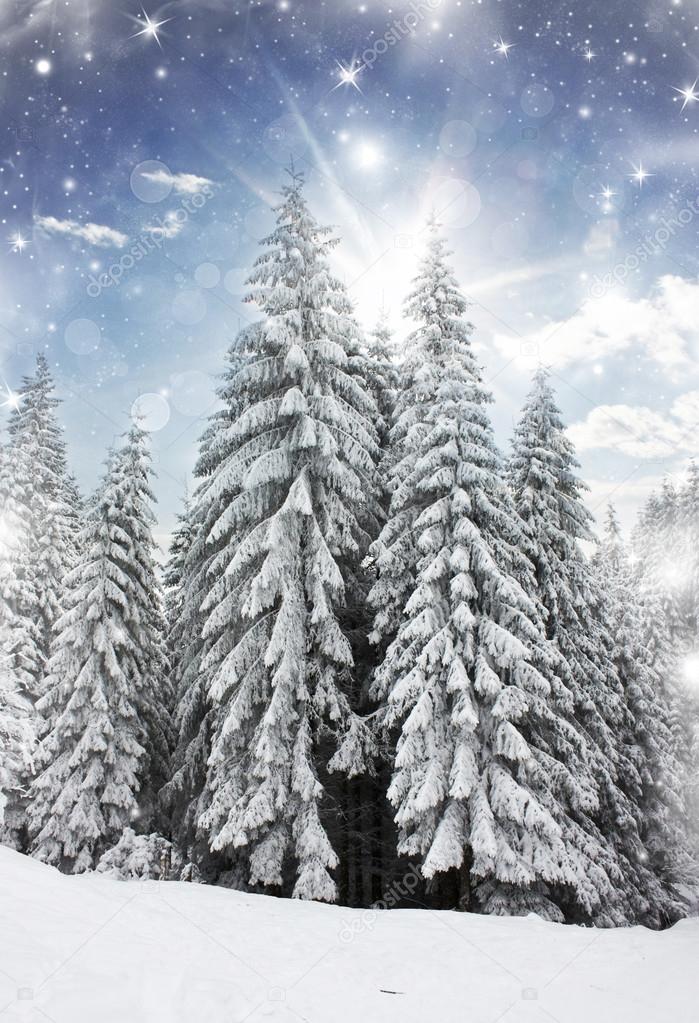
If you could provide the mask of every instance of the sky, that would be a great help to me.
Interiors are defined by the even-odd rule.
[[[199,435],[216,404],[215,389],[230,339],[258,314],[243,298],[247,273],[275,219],[272,211],[290,159],[304,174],[310,208],[341,239],[333,258],[367,330],[383,310],[393,327],[398,353],[409,328],[400,308],[424,246],[426,217],[434,209],[447,235],[457,276],[469,301],[474,344],[495,400],[492,410],[498,440],[505,451],[536,365],[547,364],[589,487],[588,505],[598,517],[612,498],[626,528],[665,473],[679,480],[699,445],[699,247],[699,3],[695,0],[608,0],[566,5],[557,0],[413,0],[388,4],[377,0],[178,0],[160,5],[118,0],[1,0],[0,309],[0,405],[7,405],[39,352],[45,352],[55,373],[72,468],[86,491],[96,485],[106,451],[139,412],[153,435],[160,541],[165,543],[192,477]]]

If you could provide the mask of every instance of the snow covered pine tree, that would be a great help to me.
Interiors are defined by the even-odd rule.
[[[34,707],[26,695],[29,679],[24,667],[23,648],[27,646],[25,624],[12,614],[12,610],[4,595],[5,585],[3,577],[2,548],[0,543],[0,591],[3,595],[0,604],[0,842],[18,848],[22,848],[25,818],[24,798],[31,774],[37,732]]]
[[[227,573],[232,589],[225,593],[215,588],[206,604],[211,629],[233,620],[234,644],[216,670],[210,694],[218,708],[208,782],[213,797],[201,818],[215,850],[248,851],[251,884],[284,885],[286,866],[294,865],[294,897],[334,901],[337,887],[330,873],[339,863],[319,813],[323,790],[318,771],[327,767],[352,775],[362,770],[373,738],[352,709],[348,696],[353,666],[352,647],[343,628],[342,610],[369,542],[376,500],[374,404],[352,357],[358,350],[358,333],[343,286],[330,273],[326,255],[335,242],[310,214],[302,194],[302,178],[292,170],[290,183],[283,188],[276,229],[265,241],[250,281],[254,299],[266,317],[256,333],[256,351],[236,376],[247,396],[245,407],[226,434],[233,449],[223,468],[230,493],[238,490],[209,534],[213,543],[229,530],[236,540],[217,561],[219,574]]]
[[[79,500],[74,482],[68,475],[65,444],[55,411],[60,402],[54,395],[54,385],[46,358],[40,354],[37,358],[35,375],[24,379],[8,419],[7,480],[12,492],[0,495],[0,501],[12,500],[15,506],[15,516],[22,521],[26,549],[23,570],[27,579],[25,611],[38,630],[38,652],[34,678],[34,699],[41,695],[43,666],[49,655],[54,625],[61,612],[64,581],[75,561],[79,508]]]
[[[217,876],[219,866],[212,860],[206,833],[199,825],[199,818],[211,801],[211,793],[207,786],[207,766],[218,706],[208,698],[212,677],[233,644],[237,624],[235,608],[229,603],[232,587],[224,569],[238,540],[230,528],[218,531],[216,543],[209,538],[212,530],[228,505],[241,492],[234,471],[230,480],[226,464],[236,455],[237,445],[227,435],[245,405],[245,389],[236,378],[246,359],[247,331],[242,331],[229,348],[222,384],[217,393],[223,405],[212,415],[200,441],[200,450],[194,474],[201,481],[174,537],[165,581],[170,590],[167,627],[172,682],[176,701],[174,720],[176,738],[170,777],[160,796],[171,817],[171,832],[187,855],[211,876]],[[222,613],[212,619],[202,607],[204,601],[221,606]]]
[[[616,741],[625,751],[621,781],[632,803],[637,834],[627,839],[627,874],[634,878],[646,905],[639,917],[642,922],[658,928],[685,915],[688,907],[683,904],[692,867],[686,837],[686,812],[680,780],[681,768],[677,760],[671,727],[670,698],[666,683],[654,662],[652,650],[646,640],[647,628],[633,572],[627,558],[617,517],[611,503],[608,507],[603,536],[595,560],[600,577],[604,582],[611,628],[614,639],[613,655],[629,715],[627,727],[617,732]]]
[[[122,448],[111,456],[102,485],[90,503],[80,536],[78,564],[67,577],[66,610],[56,624],[56,637],[40,708],[50,724],[37,752],[37,775],[32,785],[29,815],[35,857],[76,873],[93,868],[102,853],[118,841],[124,829],[139,812],[137,790],[151,791],[151,778],[157,779],[166,757],[167,698],[163,699],[164,672],[158,588],[152,558],[150,471],[145,432],[134,423]]]
[[[490,400],[471,350],[471,328],[436,225],[431,222],[428,249],[405,309],[418,326],[410,336],[391,439],[396,463],[396,483],[387,524],[373,550],[380,576],[371,596],[377,612],[374,641],[390,643],[374,682],[376,694],[385,704],[385,723],[401,725],[389,796],[397,810],[400,853],[420,859],[424,876],[451,878],[454,897],[489,912],[520,913],[534,910],[553,920],[563,917],[551,894],[555,886],[574,882],[575,874],[554,807],[556,795],[543,753],[547,746],[541,730],[548,728],[550,684],[542,671],[548,661],[538,606],[519,582],[530,571],[525,534],[504,481],[503,463],[495,444],[486,406]]]
[[[561,761],[554,775],[559,786],[559,800],[568,807],[568,839],[574,849],[577,877],[575,893],[578,909],[566,907],[567,918],[588,920],[603,925],[621,925],[647,919],[650,892],[657,889],[656,879],[646,865],[648,855],[638,828],[637,784],[628,788],[629,779],[637,777],[628,755],[627,736],[632,723],[623,686],[614,659],[615,624],[609,610],[609,569],[605,566],[603,588],[578,542],[592,539],[591,516],[582,502],[583,485],[576,475],[577,464],[571,442],[566,435],[546,369],[538,371],[515,432],[509,475],[517,509],[527,528],[538,595],[546,610],[546,633],[558,655],[554,666],[562,682],[553,681],[552,693],[559,706],[559,719],[566,719],[566,728],[551,732],[551,742]]]
[[[4,780],[6,805],[3,839],[20,848],[25,848],[26,792],[30,783],[32,756],[41,722],[34,706],[43,691],[44,673],[55,623],[61,612],[66,575],[74,563],[79,503],[77,488],[67,472],[65,445],[55,412],[59,402],[53,395],[54,386],[45,356],[38,355],[35,375],[25,377],[18,393],[13,396],[8,424],[9,441],[0,453],[0,581],[2,601],[0,608],[0,659],[5,683],[0,703],[10,744]]]

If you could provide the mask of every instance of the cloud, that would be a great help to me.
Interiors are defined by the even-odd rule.
[[[91,245],[99,247],[112,247],[121,248],[125,246],[129,240],[128,236],[119,231],[104,225],[89,222],[81,224],[73,220],[63,220],[50,216],[35,216],[34,221],[36,226],[45,233],[51,235],[63,235],[80,239]]]
[[[206,187],[213,187],[214,182],[209,179],[189,173],[173,173],[164,168],[158,168],[152,171],[142,171],[140,176],[152,182],[169,185],[176,194],[195,194],[202,191]]]
[[[663,462],[658,471],[647,475],[634,471],[630,476],[622,473],[619,478],[587,478],[589,490],[585,502],[597,522],[596,531],[599,533],[607,505],[611,500],[620,518],[624,529],[630,532],[635,524],[639,507],[647,501],[651,494],[659,489],[664,478],[668,476],[674,480],[684,482],[686,465]]]
[[[694,390],[685,393],[676,398],[667,415],[644,406],[634,406],[623,404],[598,406],[589,413],[585,420],[568,428],[568,434],[578,450],[607,449],[640,459],[668,458],[694,449],[696,432],[699,425],[699,391]]]
[[[495,347],[510,357],[519,350],[536,354],[544,363],[560,368],[594,362],[629,351],[641,351],[673,377],[690,368],[696,370],[699,347],[699,284],[674,275],[660,277],[655,293],[646,298],[634,300],[617,287],[599,299],[589,299],[568,320],[552,322],[522,338],[498,334],[494,338]]]

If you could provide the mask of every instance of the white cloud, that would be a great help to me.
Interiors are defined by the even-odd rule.
[[[46,234],[55,235],[63,235],[80,239],[91,245],[99,247],[113,247],[122,248],[128,243],[128,236],[119,231],[104,225],[89,222],[81,224],[73,220],[63,220],[50,216],[35,216],[34,220],[37,227]]]
[[[588,300],[567,320],[550,323],[523,338],[513,339],[511,335],[496,334],[493,341],[499,350],[510,356],[526,342],[528,352],[535,352],[545,364],[560,367],[596,362],[632,349],[643,354],[662,367],[669,376],[677,377],[681,371],[691,368],[696,370],[699,347],[699,284],[677,276],[668,275],[660,278],[656,291],[649,297],[636,300],[629,297],[619,288],[615,288],[601,298]]]
[[[209,179],[189,173],[173,173],[164,168],[158,168],[152,171],[141,171],[141,176],[152,182],[169,185],[176,194],[195,194],[202,191],[206,187],[212,187],[214,183]]]
[[[677,397],[674,402],[671,410],[673,415],[682,423],[685,430],[699,428],[699,391],[694,390],[685,393]]]
[[[569,427],[568,434],[578,450],[607,449],[640,459],[668,458],[694,449],[696,432],[699,425],[699,391],[695,390],[680,395],[674,402],[667,415],[644,406],[616,405],[601,405],[592,410],[585,420]]]
[[[660,471],[647,475],[634,471],[631,475],[622,472],[617,478],[599,479],[594,477],[586,479],[589,489],[585,499],[585,503],[594,516],[598,534],[602,524],[607,505],[611,500],[622,522],[622,527],[630,532],[635,524],[639,507],[644,504],[653,492],[658,490],[666,476],[679,480],[684,480],[683,466],[675,467],[674,463],[663,462]]]

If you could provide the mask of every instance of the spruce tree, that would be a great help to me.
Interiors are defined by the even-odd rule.
[[[644,619],[644,643],[653,655],[655,668],[662,678],[669,703],[669,723],[673,738],[674,754],[680,766],[682,795],[686,805],[690,836],[696,849],[699,831],[699,698],[697,693],[695,664],[699,663],[699,643],[697,639],[699,558],[699,473],[693,461],[689,467],[686,484],[678,492],[666,479],[660,491],[652,494],[640,512],[632,540],[634,580]]]
[[[385,722],[400,727],[389,797],[396,809],[400,853],[419,859],[426,878],[459,873],[462,899],[474,894],[477,906],[487,912],[518,913],[534,910],[552,919],[562,919],[552,890],[576,881],[550,778],[556,763],[544,734],[552,728],[551,684],[545,673],[550,658],[542,636],[539,608],[520,582],[529,572],[525,534],[504,482],[503,461],[496,447],[487,409],[490,399],[472,351],[465,304],[447,261],[445,245],[433,222],[427,251],[405,309],[418,326],[409,337],[391,439],[395,454],[397,487],[393,493],[388,521],[374,550],[380,575],[371,598],[377,611],[374,640],[390,642],[376,675],[375,692],[385,705]]]
[[[682,584],[682,618],[686,636],[683,645],[686,649],[693,650],[696,645],[699,632],[699,468],[694,460],[688,467],[687,479],[678,496],[678,504],[676,517],[677,527],[676,545]]]
[[[210,718],[212,711],[208,698],[208,676],[202,671],[202,660],[207,646],[202,633],[205,618],[199,608],[207,592],[205,573],[212,556],[206,552],[204,525],[195,493],[193,502],[187,510],[173,538],[166,575],[166,585],[172,588],[167,607],[167,639],[171,684],[174,695],[173,723],[175,738],[170,774],[160,794],[161,803],[168,814],[172,836],[189,859],[201,862],[206,856],[206,841],[200,838],[197,820],[205,805],[203,801],[208,757],[210,753]]]
[[[538,370],[515,432],[509,475],[517,509],[527,528],[538,595],[546,610],[546,633],[557,655],[555,669],[565,688],[553,685],[560,709],[568,723],[563,746],[552,736],[564,766],[560,773],[562,795],[574,824],[568,835],[575,849],[585,917],[601,924],[632,923],[648,909],[644,891],[648,881],[644,866],[647,853],[638,829],[637,784],[624,739],[632,723],[614,657],[614,621],[609,612],[607,591],[601,589],[579,543],[592,540],[591,517],[581,498],[585,488],[576,473],[578,466],[571,442],[567,437],[546,370]]]
[[[378,411],[377,429],[381,449],[385,447],[400,385],[400,374],[397,358],[396,346],[385,313],[382,312],[376,327],[369,335],[366,350],[366,357],[369,368],[368,385]],[[386,467],[382,466],[382,473]]]
[[[684,526],[688,516],[688,507],[682,508],[677,490],[672,481],[665,477],[658,492],[652,494],[642,510],[634,533],[633,544],[639,572],[662,602],[663,613],[672,642],[680,649],[685,650],[688,642],[687,627],[687,607],[686,596],[691,577],[692,554],[684,542]]]
[[[617,735],[618,742],[626,744],[627,760],[634,768],[624,779],[634,804],[637,831],[643,846],[639,856],[642,866],[648,865],[649,870],[637,869],[648,904],[644,921],[658,927],[685,914],[682,892],[691,871],[685,828],[686,811],[680,778],[681,768],[675,755],[671,724],[670,698],[665,680],[658,670],[655,652],[648,645],[648,626],[632,569],[629,563],[615,511],[610,502],[607,511],[604,531],[597,558],[600,573],[604,579],[614,638],[613,656],[630,716],[628,731]]]
[[[166,722],[158,595],[152,557],[150,469],[144,430],[134,423],[121,449],[111,456],[103,482],[88,509],[80,534],[78,563],[67,577],[66,609],[56,623],[56,636],[48,668],[46,692],[37,705],[50,725],[37,750],[37,775],[32,785],[29,809],[33,855],[74,873],[93,868],[103,851],[116,842],[131,819],[139,816],[138,789],[149,791],[162,768]]]
[[[226,434],[231,453],[209,485],[214,494],[221,484],[234,494],[208,535],[214,545],[226,534],[236,539],[218,555],[204,606],[208,614],[205,635],[211,637],[226,623],[234,623],[204,666],[218,660],[209,695],[218,708],[207,782],[212,800],[201,817],[214,851],[246,851],[251,884],[282,885],[292,868],[294,897],[334,901],[337,889],[330,873],[339,863],[323,822],[321,772],[327,768],[351,775],[362,770],[372,737],[349,703],[353,666],[352,646],[343,626],[348,597],[362,588],[358,573],[374,520],[376,435],[371,420],[376,411],[356,364],[358,332],[345,291],[329,270],[328,255],[335,242],[310,214],[302,194],[302,177],[292,171],[276,211],[277,223],[254,267],[252,296],[264,315],[251,356],[234,378],[245,397],[244,407]]]
[[[155,497],[151,488],[153,474],[148,434],[136,419],[127,433],[115,464],[117,489],[114,497],[123,503],[115,505],[115,514],[125,535],[129,537],[133,588],[130,611],[132,615],[138,674],[138,712],[142,743],[146,752],[146,772],[141,786],[139,812],[145,826],[160,823],[157,796],[170,774],[170,757],[173,740],[172,716],[174,697],[168,666],[162,589],[155,559],[156,544],[152,533],[157,521],[154,512]]]
[[[23,691],[23,681],[10,644],[5,643],[4,629],[0,629],[0,637],[3,641],[0,647],[0,750],[3,754],[0,758],[0,842],[20,849],[23,844],[22,838],[24,827],[23,799],[32,768],[32,760],[36,739],[36,726],[33,707]],[[10,623],[16,637],[18,627]]]
[[[13,610],[16,603],[17,565],[22,556],[18,548],[22,536],[12,528],[8,518],[0,517],[0,842],[21,849],[24,845],[24,799],[31,774],[37,727],[36,712],[27,694],[31,687],[31,669],[38,638],[32,623]],[[0,450],[0,474],[2,471],[2,450]]]
[[[235,458],[238,444],[229,438],[229,431],[245,406],[245,392],[237,376],[256,344],[256,328],[242,330],[229,347],[226,367],[217,394],[222,406],[213,413],[201,438],[199,456],[193,473],[199,482],[173,543],[166,581],[172,590],[168,620],[168,643],[175,700],[174,724],[176,739],[169,779],[162,792],[162,799],[171,816],[172,833],[189,860],[194,860],[208,872],[216,873],[216,865],[205,862],[211,858],[206,833],[197,822],[212,799],[207,783],[207,767],[218,706],[208,696],[213,676],[233,644],[238,623],[236,606],[231,602],[232,586],[223,568],[240,538],[231,525],[218,530],[214,541],[210,533],[241,490],[235,473],[228,474],[228,466]],[[209,617],[202,604],[216,602],[222,612],[207,623]]]
[[[55,413],[60,401],[54,395],[54,385],[46,357],[41,353],[37,358],[35,375],[24,377],[8,420],[9,443],[3,484],[0,490],[0,514],[3,507],[21,522],[24,535],[24,559],[18,570],[23,581],[17,610],[30,619],[36,627],[37,647],[31,672],[30,697],[35,701],[43,691],[42,674],[51,646],[54,624],[61,613],[64,581],[75,561],[79,498],[75,484],[67,470],[65,442]]]
[[[31,776],[32,760],[39,727],[39,716],[34,706],[44,666],[40,629],[35,620],[38,605],[36,581],[31,567],[29,522],[15,482],[16,453],[8,445],[0,447],[0,676],[0,714],[4,739],[0,744],[5,764],[0,781],[3,809],[0,836],[3,842],[21,850],[26,847],[25,818],[26,793]]]

